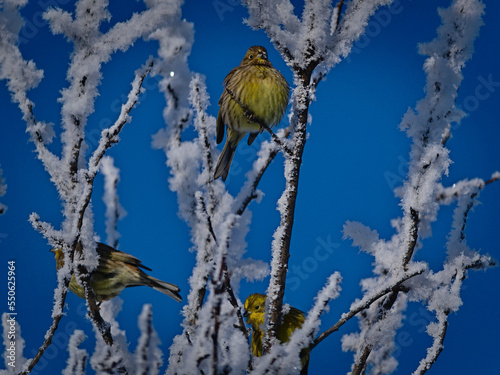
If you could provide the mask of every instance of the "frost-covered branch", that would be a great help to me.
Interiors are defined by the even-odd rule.
[[[46,144],[51,143],[54,133],[51,124],[37,121],[33,113],[34,103],[28,98],[27,93],[30,89],[37,87],[43,77],[43,71],[37,69],[33,61],[26,61],[22,56],[17,43],[19,32],[24,22],[18,10],[26,4],[20,3],[10,2],[5,2],[3,11],[0,14],[0,80],[7,80],[7,87],[11,94],[12,101],[18,105],[23,115],[23,119],[27,125],[27,131],[30,135],[30,139],[35,145],[38,157],[43,163],[46,169],[50,173],[53,180],[58,179],[60,159],[47,149]]]
[[[466,203],[460,203],[455,214],[454,229],[449,237],[454,245],[448,248],[450,266],[447,262],[442,273],[434,274],[430,271],[406,283],[403,288],[392,289],[388,296],[370,307],[360,320],[361,332],[343,337],[343,348],[356,351],[352,374],[360,374],[365,372],[368,364],[394,370],[398,363],[391,353],[394,349],[393,338],[402,321],[402,314],[408,298],[429,303],[429,309],[437,312],[439,329],[434,327],[432,331],[434,343],[422,365],[430,367],[439,354],[447,327],[446,318],[450,311],[458,309],[459,294],[461,282],[457,282],[457,275],[464,274],[468,268],[487,267],[491,258],[470,253],[461,241],[465,238],[465,222],[478,191],[485,185],[481,180],[463,181],[452,188],[445,189],[438,183],[447,172],[450,163],[449,152],[445,147],[446,139],[450,136],[451,122],[459,122],[465,113],[456,108],[455,101],[462,78],[461,70],[472,54],[474,40],[478,34],[484,4],[474,0],[455,0],[449,8],[439,10],[443,23],[438,29],[438,36],[431,42],[420,46],[420,52],[428,56],[423,68],[427,74],[426,97],[418,102],[415,111],[409,109],[400,126],[413,141],[408,176],[404,184],[402,197],[403,217],[396,227],[398,232],[390,242],[382,241],[376,236],[360,227],[348,225],[350,235],[361,248],[375,256],[375,277],[362,281],[366,289],[372,288],[393,273],[408,269],[413,263],[413,256],[421,245],[420,240],[430,235],[430,225],[436,218],[440,204],[452,202],[454,196]],[[435,294],[425,295],[419,284],[431,281],[434,287]],[[432,301],[441,301],[441,307],[434,306]],[[380,341],[380,334],[383,330],[385,339]],[[449,296],[445,298],[446,290]]]
[[[122,206],[120,205],[117,192],[117,185],[120,178],[119,174],[120,170],[114,166],[114,158],[105,155],[101,162],[101,172],[104,176],[104,189],[103,202],[105,203],[106,209],[105,215],[106,217],[106,230],[107,238],[106,243],[118,250],[118,244],[120,235],[117,230],[117,224],[118,220],[124,217],[126,213]]]
[[[441,204],[448,205],[452,203],[460,197],[464,195],[470,188],[470,187],[474,186],[481,190],[486,186],[500,179],[500,172],[496,170],[487,181],[481,179],[463,180],[458,182],[447,188],[440,186],[438,191],[436,197],[437,202]]]
[[[156,28],[178,12],[178,8],[173,1],[157,2],[147,2],[151,8],[139,14],[134,14],[131,19],[114,25],[106,34],[101,33],[99,28],[102,22],[110,18],[106,2],[96,2],[88,0],[82,0],[77,3],[74,14],[55,8],[49,9],[44,15],[44,19],[48,21],[54,34],[63,34],[75,47],[68,72],[70,86],[62,91],[62,123],[64,131],[62,135],[63,147],[63,170],[70,172],[69,179],[75,184],[78,180],[77,174],[79,167],[84,161],[84,156],[80,151],[85,144],[84,133],[88,117],[94,110],[94,102],[98,92],[97,88],[102,80],[101,65],[110,60],[112,54],[119,50],[124,52],[140,37],[148,37]]]
[[[248,230],[249,216],[243,212],[235,213],[239,207],[237,200],[230,195],[222,182],[213,180],[213,162],[218,156],[215,141],[215,119],[207,113],[209,101],[203,76],[189,72],[186,62],[192,40],[192,29],[190,24],[181,21],[177,26],[156,32],[154,36],[160,43],[159,54],[161,58],[155,72],[161,75],[160,88],[165,94],[167,105],[164,115],[167,127],[154,136],[153,145],[165,151],[170,174],[170,189],[177,194],[180,216],[190,226],[193,249],[196,253],[196,264],[189,279],[190,289],[184,310],[183,333],[175,338],[171,349],[168,373],[186,373],[203,371],[214,372],[216,364],[219,370],[233,349],[226,344],[232,335],[238,335],[230,339],[241,343],[248,335],[241,313],[241,305],[235,294],[240,277],[261,278],[267,275],[262,263],[249,260],[241,261],[246,245],[244,238]],[[195,136],[186,136],[185,129],[194,124]],[[182,48],[175,49],[168,40],[173,36]],[[233,331],[235,326],[239,327],[237,333]]]
[[[111,373],[128,374],[133,374],[135,366],[131,355],[128,350],[128,345],[126,332],[119,327],[116,317],[122,308],[123,301],[118,297],[108,301],[104,301],[101,305],[100,311],[102,318],[109,327],[110,334],[113,339],[113,344],[109,346],[109,343],[105,342],[103,336],[98,327],[94,325],[94,329],[96,338],[96,344],[94,352],[90,360],[91,365],[98,375],[102,375]]]
[[[104,130],[98,146],[87,163],[85,158],[86,144],[84,140],[87,118],[94,110],[94,102],[98,94],[97,90],[102,78],[101,67],[118,50],[125,51],[138,37],[146,38],[170,17],[178,16],[179,8],[171,6],[177,2],[148,2],[149,9],[122,23],[117,23],[105,33],[101,33],[100,26],[103,21],[109,19],[106,2],[82,0],[77,3],[74,14],[53,7],[44,13],[44,19],[49,22],[53,33],[63,33],[74,45],[68,75],[69,87],[62,91],[62,131],[60,135],[62,146],[62,156],[58,157],[46,148],[55,135],[51,125],[35,120],[34,103],[29,100],[26,91],[37,86],[43,76],[33,63],[24,60],[17,46],[18,34],[23,22],[18,10],[24,3],[7,2],[0,16],[0,79],[5,79],[12,96],[12,100],[19,105],[38,156],[48,172],[64,203],[64,220],[60,230],[54,230],[51,225],[40,220],[36,214],[31,216],[32,225],[41,232],[51,244],[62,248],[65,256],[65,266],[58,273],[58,286],[55,292],[54,320],[39,351],[27,368],[26,373],[32,369],[50,343],[61,318],[69,280],[74,272],[86,292],[90,316],[108,344],[113,342],[108,326],[100,316],[92,289],[89,284],[90,274],[97,264],[95,249],[92,212],[89,208],[94,179],[106,150],[118,141],[118,135],[125,123],[130,120],[129,113],[136,103],[145,77],[152,68],[152,62],[138,73],[127,102],[122,108],[119,118],[113,126]]]
[[[405,193],[402,199],[404,211],[403,228],[408,246],[403,258],[403,264],[407,265],[413,253],[411,240],[417,231],[422,231],[422,236],[426,237],[431,220],[435,220],[438,205],[434,200],[437,184],[442,175],[446,173],[450,162],[447,149],[442,145],[442,136],[450,123],[459,121],[465,114],[455,107],[455,100],[462,78],[461,70],[472,55],[474,41],[482,24],[481,17],[484,5],[476,0],[457,0],[447,9],[439,10],[443,23],[438,29],[438,36],[431,42],[420,46],[420,52],[429,56],[424,64],[424,68],[427,74],[426,97],[417,103],[416,110],[409,110],[403,118],[401,126],[413,141],[408,177],[404,187]]]
[[[477,204],[477,200],[480,190],[487,184],[480,180],[462,182],[449,197],[458,196],[458,203],[453,216],[453,227],[448,237],[447,247],[448,257],[443,270],[437,273],[428,275],[429,281],[435,285],[428,299],[428,308],[436,313],[437,322],[431,322],[427,328],[427,332],[433,339],[432,345],[427,350],[427,356],[421,360],[419,365],[413,374],[423,375],[435,363],[443,349],[443,344],[448,326],[448,317],[451,312],[458,310],[462,302],[460,296],[461,287],[469,269],[485,269],[496,264],[489,256],[479,254],[469,249],[466,243],[465,229],[470,210]],[[499,176],[495,173],[488,183],[495,181]]]
[[[434,324],[432,331],[434,338],[434,340],[431,347],[428,348],[426,357],[420,361],[418,368],[413,372],[413,375],[422,375],[426,373],[436,361],[443,349],[443,344],[445,336],[447,331],[448,323],[448,319],[449,311],[444,312],[438,316],[438,322]],[[431,331],[428,327],[428,331],[431,332]]]
[[[351,51],[354,42],[360,38],[363,34],[370,18],[380,6],[389,6],[394,0],[354,0],[347,3],[343,14],[340,13],[339,4],[332,12],[329,34],[329,38],[325,38],[325,58],[322,64],[322,69],[327,71],[340,62],[342,59],[347,57]]]
[[[88,357],[87,350],[79,348],[80,344],[87,338],[83,331],[79,330],[75,330],[71,336],[69,342],[68,347],[69,357],[67,361],[67,365],[62,374],[65,375],[85,375],[85,369]]]
[[[258,188],[260,181],[268,167],[281,150],[275,142],[263,141],[260,149],[257,154],[258,158],[253,162],[253,167],[246,175],[246,181],[235,200],[236,214],[241,216],[245,211],[252,200],[261,198],[261,193]],[[288,128],[277,133],[280,139],[289,138],[290,132]]]
[[[135,356],[136,370],[135,374],[140,375],[158,375],[161,366],[163,362],[163,354],[159,348],[160,342],[158,335],[153,326],[152,321],[152,306],[148,304],[143,306],[141,314],[139,317],[138,324],[141,331],[141,335],[136,349]]]
[[[342,314],[341,318],[331,327],[320,334],[313,342],[309,348],[311,350],[332,333],[338,331],[342,326],[359,313],[369,308],[371,305],[382,297],[392,292],[396,288],[408,280],[423,273],[426,270],[422,268],[417,268],[409,272],[394,280],[389,280],[386,285],[382,285],[378,290],[371,291],[370,294],[365,295],[362,299],[353,303],[350,308],[349,312]]]
[[[369,18],[380,5],[390,4],[391,0],[381,1],[352,1],[349,5],[340,24],[339,19],[343,4],[342,0],[334,7],[329,0],[306,1],[300,20],[294,13],[293,7],[289,0],[279,0],[264,2],[257,0],[247,0],[246,4],[249,12],[248,25],[265,31],[294,73],[295,81],[295,88],[292,95],[292,108],[290,117],[291,137],[291,155],[285,154],[285,171],[286,187],[278,203],[278,207],[281,217],[280,225],[275,232],[272,246],[273,254],[271,278],[267,292],[269,297],[266,301],[266,319],[267,325],[265,339],[264,351],[269,351],[271,342],[280,326],[285,285],[290,249],[302,156],[306,140],[309,106],[314,97],[314,91],[320,79],[313,79],[313,72],[319,64],[323,64],[321,69],[323,77],[326,71],[348,54],[353,42],[362,34]]]
[[[84,220],[88,219],[87,208],[90,202],[92,196],[94,179],[99,169],[100,163],[106,151],[119,140],[118,136],[124,125],[130,120],[129,113],[137,102],[139,94],[142,92],[142,84],[145,78],[152,68],[153,60],[136,72],[136,76],[132,84],[132,89],[128,96],[128,100],[122,107],[118,118],[112,126],[103,130],[101,134],[101,138],[97,147],[89,160],[87,169],[78,172],[85,177],[79,184],[82,192],[75,205],[72,209],[76,214],[74,217],[72,225],[73,242],[67,259],[74,260],[76,255],[78,261],[75,268],[73,269],[78,280],[84,288],[87,301],[89,305],[89,315],[99,331],[102,335],[104,340],[108,345],[112,345],[113,342],[109,326],[102,318],[99,312],[94,293],[90,285],[90,279],[92,270],[97,266],[95,263],[85,264],[86,258],[83,251],[84,248],[82,240],[88,244],[92,250],[90,259],[96,259],[95,254],[95,244],[92,238],[89,240],[82,237],[82,231],[84,224]]]

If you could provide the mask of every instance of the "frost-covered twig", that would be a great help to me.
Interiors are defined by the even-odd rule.
[[[103,130],[101,136],[98,146],[91,156],[88,164],[88,168],[80,173],[84,174],[85,182],[82,195],[79,199],[76,210],[77,214],[75,225],[76,231],[75,244],[80,238],[80,231],[83,225],[84,215],[87,208],[90,202],[93,190],[93,184],[95,177],[99,170],[101,160],[104,156],[106,151],[119,141],[119,134],[125,124],[130,121],[129,113],[135,105],[142,90],[142,85],[145,78],[149,73],[153,66],[153,60],[150,60],[146,65],[137,71],[134,81],[132,83],[132,89],[128,96],[128,100],[122,107],[118,118],[112,126]]]
[[[246,181],[235,200],[236,214],[241,216],[245,211],[252,200],[258,199],[260,195],[258,192],[258,186],[266,170],[279,152],[279,149],[275,143],[265,141],[261,143],[261,147],[257,154],[258,158],[254,161],[252,170],[249,171],[246,176]],[[282,139],[288,138],[290,134],[290,129],[286,128],[284,131],[280,131],[278,137]]]
[[[64,132],[62,137],[63,145],[62,169],[69,172],[69,180],[75,183],[79,180],[77,174],[80,163],[83,162],[84,156],[80,151],[84,142],[84,132],[88,115],[93,112],[95,99],[98,93],[97,88],[102,78],[101,65],[110,60],[112,54],[119,50],[126,51],[139,37],[148,37],[157,27],[176,14],[177,8],[169,1],[148,3],[150,9],[138,14],[134,14],[130,19],[124,22],[116,23],[106,34],[101,33],[99,27],[102,22],[110,17],[107,9],[107,3],[95,2],[88,0],[82,0],[77,3],[74,15],[58,8],[51,8],[44,15],[44,19],[49,21],[52,32],[65,35],[68,40],[74,43],[75,49],[71,57],[71,62],[68,73],[70,87],[62,91],[62,121]]]
[[[117,229],[117,224],[118,220],[124,217],[126,213],[122,206],[120,205],[117,192],[117,187],[120,177],[118,168],[114,166],[114,158],[105,155],[101,162],[101,172],[104,176],[104,187],[103,202],[105,203],[106,209],[105,215],[106,217],[106,230],[107,238],[106,243],[118,250],[119,239],[120,235]]]
[[[431,347],[427,351],[427,356],[421,360],[417,369],[413,373],[413,375],[422,375],[426,373],[436,361],[443,349],[443,345],[444,339],[446,335],[448,324],[448,319],[449,311],[446,311],[438,315],[438,321],[435,325],[434,330],[435,331],[434,340]]]
[[[30,223],[32,224],[33,228],[42,234],[52,245],[62,247],[64,246],[64,237],[62,232],[57,230],[49,223],[40,220],[39,214],[32,213],[29,218]]]
[[[25,4],[15,4],[15,2],[5,2],[4,7],[4,11],[0,13],[0,79],[7,79],[7,87],[11,93],[12,101],[18,104],[23,116],[23,120],[27,123],[27,131],[30,135],[30,139],[35,145],[37,151],[37,155],[51,175],[51,179],[58,179],[60,159],[47,149],[46,144],[50,143],[54,135],[51,124],[37,121],[33,113],[34,103],[28,98],[27,93],[30,89],[37,87],[43,77],[43,71],[37,69],[33,61],[26,61],[22,56],[18,46],[18,34],[24,22],[19,11]]]
[[[87,350],[79,348],[80,344],[85,340],[86,336],[83,331],[79,330],[75,330],[70,338],[68,347],[69,357],[67,361],[67,365],[62,374],[65,375],[85,375],[85,369],[87,361],[88,355]]]
[[[52,339],[58,328],[60,321],[64,315],[63,311],[66,297],[71,276],[69,262],[63,269],[67,272],[58,272],[58,286],[54,293],[55,299],[52,315],[53,320],[45,335],[44,341],[33,358],[29,362],[27,366],[19,375],[28,375],[42,357],[46,350],[52,344]],[[61,235],[54,237],[53,233],[58,233],[53,230],[51,225],[40,221],[38,215],[32,214],[29,219],[35,227],[39,229],[42,234],[50,240],[54,241],[59,246],[63,247],[64,242]]]
[[[382,297],[393,291],[397,287],[406,281],[414,277],[423,273],[426,270],[422,268],[418,268],[403,275],[395,281],[389,281],[387,285],[383,285],[379,290],[371,291],[370,294],[366,295],[360,300],[352,304],[349,312],[342,314],[341,318],[331,327],[320,334],[313,342],[309,348],[311,350],[332,333],[339,330],[339,328],[346,323],[360,312],[367,309],[375,302]]]
[[[91,365],[98,375],[103,375],[111,373],[128,374],[133,374],[135,365],[131,355],[128,350],[128,344],[125,331],[119,328],[119,324],[116,319],[117,314],[121,311],[123,300],[119,298],[116,298],[102,302],[100,311],[103,319],[109,325],[110,333],[113,338],[113,345],[111,346],[103,340],[102,334],[94,324],[94,328],[96,339],[96,344],[94,352],[90,360]]]
[[[157,333],[152,324],[152,306],[146,303],[143,308],[138,320],[138,324],[141,331],[141,335],[135,352],[135,358],[136,370],[135,374],[140,375],[157,375],[163,362],[163,355],[159,347],[160,343],[160,340]]]
[[[496,170],[487,181],[481,179],[463,180],[453,184],[452,186],[447,188],[440,186],[438,191],[436,195],[436,200],[438,203],[447,205],[450,204],[464,194],[471,186],[475,186],[481,190],[486,186],[500,179],[500,172]]]

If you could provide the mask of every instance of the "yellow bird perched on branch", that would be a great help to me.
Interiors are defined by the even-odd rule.
[[[214,179],[221,177],[225,182],[237,146],[244,136],[249,132],[248,145],[252,144],[257,135],[264,129],[271,128],[280,122],[288,105],[289,93],[289,85],[281,73],[273,67],[267,56],[267,50],[261,46],[253,46],[249,48],[239,66],[231,70],[224,80],[224,90],[219,101],[220,108],[217,119],[217,144],[221,143],[224,137],[225,127],[227,127],[227,137],[225,145],[215,170]]]
[[[258,357],[262,356],[263,346],[263,328],[265,316],[265,305],[266,297],[264,294],[254,293],[247,298],[244,305],[245,311],[244,315],[248,324],[252,325],[251,347],[252,353]],[[305,316],[303,312],[291,306],[289,312],[284,315],[282,323],[277,333],[277,338],[281,343],[285,343],[289,341],[293,333],[297,328],[301,328],[305,320]],[[308,371],[309,355],[306,349],[301,350],[302,368],[300,375],[307,375]]]
[[[133,256],[124,252],[115,249],[102,243],[97,243],[97,252],[99,256],[99,262],[98,266],[91,274],[90,282],[96,298],[96,301],[99,302],[113,298],[119,295],[124,288],[135,286],[148,286],[167,295],[179,302],[183,299],[179,294],[180,290],[176,285],[162,281],[146,274],[142,269],[151,271],[151,269],[143,265],[141,261]],[[85,298],[84,288],[78,282],[74,273],[69,284],[69,289],[79,297]],[[64,266],[64,254],[62,250],[58,248],[54,248],[50,250],[55,254],[56,265],[57,271]]]

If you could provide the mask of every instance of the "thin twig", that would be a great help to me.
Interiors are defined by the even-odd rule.
[[[440,193],[436,197],[436,201],[439,203],[444,201],[448,198],[457,198],[461,195],[462,191],[453,187],[449,187],[447,188],[443,188]],[[500,173],[495,173],[491,178],[486,181],[484,181],[477,179],[478,182],[476,186],[480,190],[481,190],[488,185],[494,183],[500,179]],[[472,182],[473,180],[469,180]]]
[[[308,348],[311,350],[327,337],[334,332],[340,330],[338,329],[360,312],[366,309],[376,301],[380,298],[384,296],[393,291],[393,289],[397,287],[409,279],[421,274],[425,271],[422,269],[405,275],[399,280],[395,283],[383,289],[369,298],[366,298],[357,303],[355,308],[351,309],[348,313],[344,313],[337,323],[319,335]]]
[[[69,278],[64,281],[62,294],[61,294],[58,305],[59,306],[58,311],[62,311],[60,313],[53,317],[53,321],[46,334],[45,335],[45,339],[43,343],[39,348],[36,354],[30,362],[28,366],[25,371],[20,372],[18,375],[28,375],[41,358],[48,347],[51,345],[53,337],[58,327],[60,321],[64,315],[62,312],[64,306],[69,284],[70,278]]]
[[[406,271],[407,267],[411,259],[418,241],[418,227],[420,220],[419,216],[419,212],[412,207],[410,207],[410,218],[411,222],[409,232],[410,230],[410,242],[408,243],[408,247],[403,259],[403,266]]]
[[[344,1],[345,0],[340,0],[338,4],[336,5],[337,11],[337,17],[335,30],[337,31],[337,30],[339,26],[340,20],[340,16],[342,9]]]
[[[241,313],[241,308],[239,305],[233,289],[230,282],[230,279],[226,261],[224,261],[223,269],[224,271],[224,281],[225,289],[228,295],[228,299],[231,304],[234,308],[236,312],[238,319],[239,325],[234,327],[239,329],[244,335],[248,339],[250,335],[248,330],[246,328],[243,317]]]
[[[372,347],[370,345],[366,345],[359,359],[354,365],[352,370],[350,374],[353,375],[360,375],[364,374],[366,367],[366,363],[369,356],[371,352]]]
[[[256,199],[259,196],[256,194],[258,186],[265,172],[278,153],[278,149],[273,149],[269,154],[266,160],[261,165],[261,167],[257,173],[252,177],[254,177],[252,182],[248,182],[251,186],[249,193],[243,198],[239,199],[242,202],[236,212],[237,215],[241,216],[244,212],[252,200]],[[288,137],[290,133],[289,128],[285,132],[285,137]]]

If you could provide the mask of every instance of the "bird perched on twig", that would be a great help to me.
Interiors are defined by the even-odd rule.
[[[251,347],[252,353],[256,356],[262,356],[263,345],[262,341],[263,337],[263,328],[265,316],[265,305],[266,297],[264,294],[254,293],[247,298],[244,305],[245,311],[244,315],[248,324],[252,325]],[[305,320],[305,316],[303,312],[291,306],[289,312],[284,315],[282,323],[278,330],[277,335],[278,340],[282,343],[288,342],[296,328],[301,328]],[[307,375],[308,371],[309,357],[307,349],[303,349],[300,354],[302,363],[301,375]]]
[[[97,252],[99,256],[99,262],[98,266],[91,274],[90,282],[98,303],[118,296],[124,288],[135,286],[148,286],[167,295],[179,302],[183,299],[179,294],[180,290],[176,285],[162,281],[146,274],[142,269],[151,271],[151,269],[143,265],[141,261],[133,256],[124,252],[115,249],[102,243],[97,243]],[[69,289],[79,297],[85,298],[84,288],[77,281],[75,274],[73,274],[69,284]],[[50,250],[55,254],[56,265],[57,271],[64,266],[64,252],[59,248],[54,248]]]
[[[218,114],[216,127],[218,144],[223,141],[226,126],[227,128],[227,137],[225,145],[215,170],[214,179],[221,177],[225,181],[228,175],[229,170],[237,145],[246,134],[250,133],[248,140],[248,145],[252,144],[258,134],[264,130],[269,130],[281,121],[288,104],[289,94],[289,85],[281,73],[273,67],[267,56],[267,50],[261,46],[253,46],[249,48],[239,66],[231,70],[224,80],[224,90],[219,101],[220,109]]]

